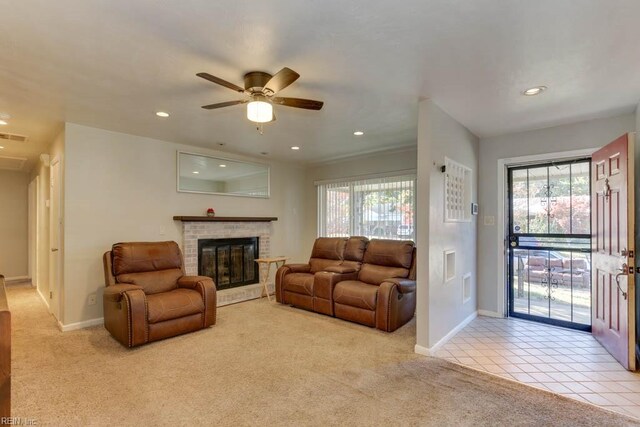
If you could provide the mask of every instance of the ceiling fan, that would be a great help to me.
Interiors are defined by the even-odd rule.
[[[209,81],[247,95],[246,99],[225,102],[201,106],[209,110],[241,104],[247,104],[247,118],[251,121],[258,123],[264,123],[274,121],[273,104],[312,110],[319,110],[324,106],[322,101],[297,98],[279,97],[275,95],[296,81],[301,76],[296,72],[286,67],[273,76],[269,73],[258,71],[247,72],[244,76],[244,88],[207,73],[198,73],[197,76]]]

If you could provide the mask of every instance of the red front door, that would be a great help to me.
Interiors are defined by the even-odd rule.
[[[633,271],[635,264],[634,231],[634,177],[633,134],[626,134],[594,153],[592,157],[592,322],[592,334],[626,369],[635,370],[635,292]]]

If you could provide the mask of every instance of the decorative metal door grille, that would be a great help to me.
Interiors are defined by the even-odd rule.
[[[508,273],[509,299],[509,316],[523,318],[588,331],[591,327],[591,231],[590,158],[570,161],[516,167],[508,169],[509,197]]]

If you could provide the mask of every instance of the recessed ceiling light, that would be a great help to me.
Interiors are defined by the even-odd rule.
[[[7,125],[8,123],[8,122],[4,120],[0,120],[0,125]]]
[[[4,149],[4,146],[0,146],[0,149]]]
[[[228,167],[227,166],[226,164],[220,164],[219,167],[224,168]]]
[[[354,134],[356,136],[360,136],[364,135],[364,132],[362,131],[354,131],[353,135]]]
[[[199,171],[194,171],[191,173],[195,174],[199,174]]]
[[[523,91],[523,95],[528,96],[534,96],[539,94],[546,90],[548,88],[545,86],[538,86],[530,88],[529,88]]]
[[[290,146],[291,150],[300,150],[300,147],[298,146],[291,146],[291,148]]]
[[[159,117],[165,118],[169,117],[169,113],[162,111],[155,112],[157,113],[155,114]]]

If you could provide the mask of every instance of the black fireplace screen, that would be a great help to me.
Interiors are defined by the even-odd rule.
[[[249,238],[215,239],[198,239],[198,275],[211,277],[214,281],[218,290],[227,289],[259,282],[259,274],[258,265],[255,261],[258,257],[259,252],[257,236]]]

